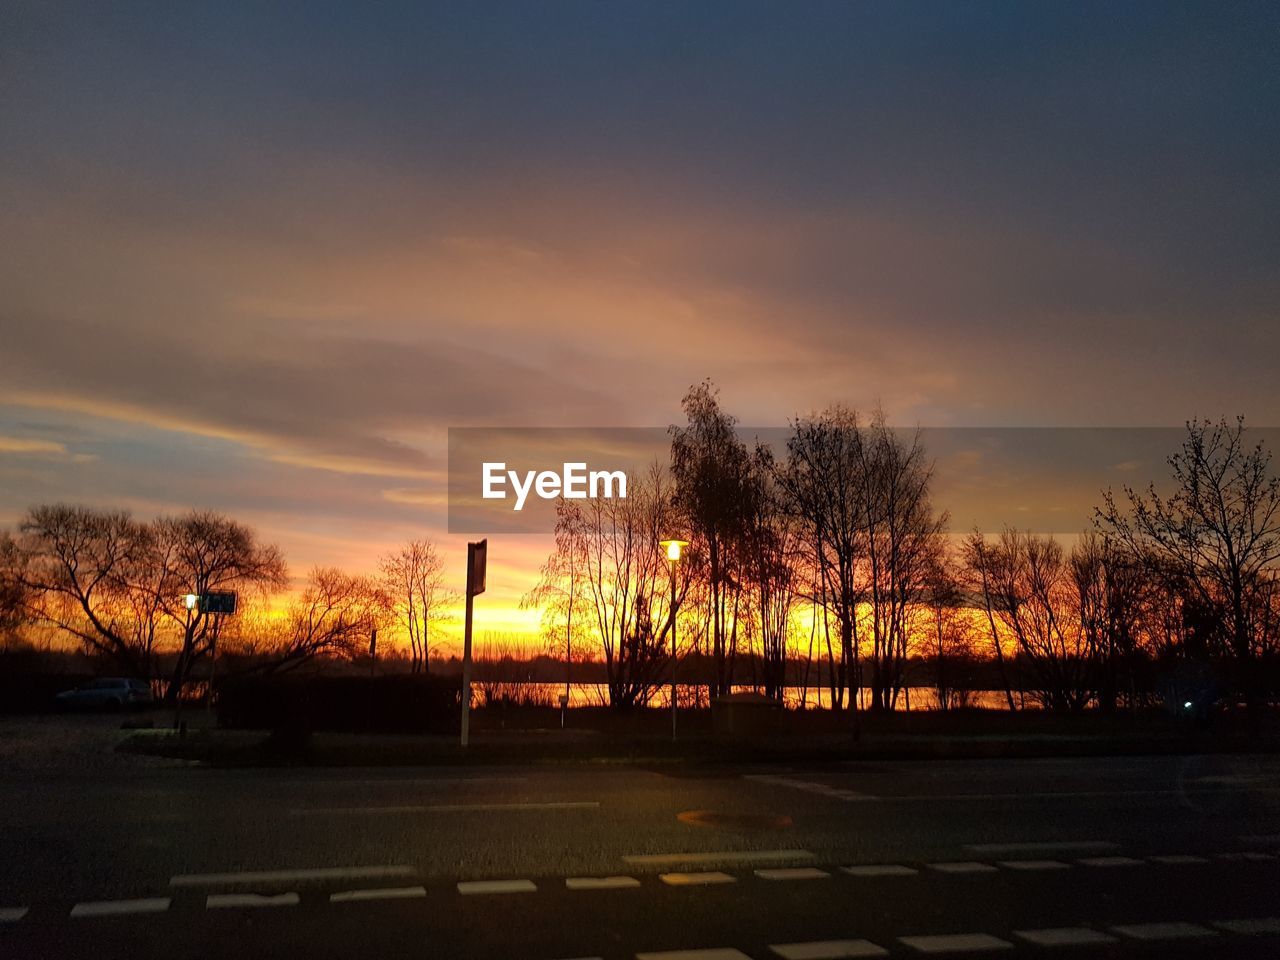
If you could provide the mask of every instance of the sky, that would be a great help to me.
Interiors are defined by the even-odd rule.
[[[467,540],[445,530],[446,431],[457,426],[660,426],[677,421],[687,387],[709,376],[741,422],[773,426],[831,403],[884,406],[895,423],[934,426],[1173,426],[1198,415],[1280,425],[1275,366],[1280,350],[1280,7],[1267,3],[843,3],[69,4],[0,2],[0,525],[12,525],[30,504],[58,500],[126,506],[143,516],[209,506],[248,522],[285,550],[296,576],[319,563],[369,570],[380,553],[411,537],[433,537],[455,561]],[[490,546],[490,601],[477,629],[524,630],[536,615],[513,609],[547,550],[546,538],[513,536]]]

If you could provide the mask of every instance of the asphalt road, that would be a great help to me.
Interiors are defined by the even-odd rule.
[[[212,770],[112,754],[113,724],[82,717],[45,728],[6,721],[0,731],[0,957],[309,957],[627,958],[669,951],[713,951],[704,960],[885,956],[1062,954],[1069,956],[1280,956],[1280,760],[1260,756],[843,764],[822,767],[548,766],[391,770]]]

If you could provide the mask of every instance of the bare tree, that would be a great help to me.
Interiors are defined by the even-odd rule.
[[[266,652],[265,671],[271,673],[286,672],[320,657],[353,658],[368,648],[371,634],[390,613],[391,599],[376,578],[348,574],[336,568],[322,568],[313,569],[304,588],[290,606],[282,627]]]
[[[762,665],[761,685],[768,696],[782,700],[785,691],[788,641],[792,631],[792,617],[800,589],[799,556],[801,547],[798,522],[784,510],[776,466],[770,449],[758,444],[752,456],[750,481],[754,488],[747,502],[750,512],[745,518],[744,541],[744,579],[748,594],[752,633],[759,637],[759,659]]]
[[[920,632],[927,609],[928,587],[942,553],[946,514],[935,514],[928,494],[933,472],[917,430],[909,443],[886,424],[883,412],[877,412],[858,447],[863,463],[862,523],[865,534],[865,591],[871,614],[871,709],[893,709],[902,689],[911,636]]]
[[[571,693],[570,669],[573,662],[586,656],[582,639],[574,633],[585,634],[590,615],[587,539],[582,535],[581,516],[566,514],[562,510],[555,532],[555,548],[542,566],[539,579],[534,588],[521,598],[520,609],[540,608],[542,612],[542,625],[551,655],[563,654],[565,661],[565,703],[567,707]]]
[[[430,634],[432,626],[450,619],[449,611],[457,595],[445,586],[443,559],[433,542],[414,539],[395,552],[384,556],[380,562],[380,570],[384,588],[390,599],[396,620],[405,631],[410,644],[411,672],[429,672]]]
[[[707,380],[691,389],[682,402],[689,422],[685,428],[672,427],[671,468],[675,483],[675,497],[703,562],[701,572],[708,586],[711,651],[716,674],[713,696],[729,692],[733,682],[733,662],[737,654],[738,622],[741,583],[740,570],[746,517],[752,512],[751,498],[754,493],[748,451],[734,429],[735,420],[720,408],[715,387]],[[691,564],[685,564],[688,571],[698,570]]]
[[[974,632],[963,590],[952,558],[941,551],[934,557],[927,575],[926,593],[930,621],[928,631],[928,654],[934,665],[935,690],[938,707],[943,710],[968,704],[969,687],[964,679],[964,669],[972,659]]]
[[[847,685],[850,708],[857,709],[856,692],[861,682],[857,637],[857,608],[861,595],[857,569],[867,542],[863,527],[863,504],[866,486],[861,432],[856,412],[837,405],[814,417],[796,419],[787,447],[787,462],[779,474],[779,484],[789,511],[801,521],[812,558],[814,598],[820,605],[826,637],[832,706],[839,711],[844,705]],[[828,615],[835,618],[839,631],[838,657],[831,648]]]
[[[151,574],[159,584],[154,593],[160,612],[178,627],[180,634],[177,654],[164,699],[176,703],[195,663],[210,653],[217,638],[220,615],[207,612],[202,603],[190,608],[182,601],[186,594],[201,596],[220,591],[258,592],[264,595],[283,587],[287,581],[286,565],[278,547],[261,543],[253,529],[213,511],[192,511],[181,516],[162,517],[153,524],[153,554],[156,565]]]
[[[616,708],[648,704],[662,678],[663,668],[669,666],[669,583],[666,559],[658,543],[670,529],[673,511],[670,484],[656,464],[648,476],[631,482],[626,499],[562,500],[557,503],[556,554],[560,558],[547,563],[539,590],[566,590],[567,559],[576,556],[584,568],[577,588],[584,592],[580,608],[585,618],[581,631],[592,635],[604,658],[610,704]],[[686,577],[676,603],[681,604],[689,583]]]
[[[1163,497],[1152,484],[1144,494],[1125,487],[1123,504],[1109,490],[1095,519],[1106,536],[1143,561],[1149,575],[1162,580],[1173,593],[1181,595],[1185,617],[1197,622],[1205,651],[1233,656],[1247,691],[1252,685],[1251,665],[1260,655],[1277,647],[1269,609],[1280,559],[1280,477],[1272,476],[1270,452],[1260,443],[1248,445],[1242,417],[1233,424],[1190,421],[1181,449],[1168,458],[1175,490]]]
[[[27,620],[30,607],[29,591],[24,582],[24,572],[25,560],[17,543],[8,531],[0,531],[0,637],[12,636]]]
[[[162,579],[154,531],[127,513],[60,504],[32,508],[20,524],[20,538],[7,547],[13,589],[22,593],[26,614],[71,636],[90,652],[106,658],[119,669],[138,676],[152,676],[155,668],[155,648],[162,617],[156,584]]]
[[[1081,595],[1072,570],[1075,564],[1055,538],[1006,528],[995,545],[973,550],[969,555],[986,565],[976,578],[984,585],[984,604],[991,617],[994,644],[1000,644],[1002,634],[1012,638],[1035,683],[1034,695],[1047,707],[1059,710],[1081,711],[1095,696],[1097,676],[1097,651],[1081,609]]]

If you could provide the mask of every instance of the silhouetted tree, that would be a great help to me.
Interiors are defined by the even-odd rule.
[[[411,672],[427,672],[429,668],[430,638],[431,627],[449,619],[449,611],[457,595],[444,585],[444,561],[434,543],[426,540],[413,540],[394,552],[383,557],[380,562],[382,585],[388,597],[398,625],[403,628],[410,644]]]
[[[287,672],[319,657],[354,658],[368,649],[372,632],[392,614],[392,600],[377,578],[348,574],[334,568],[321,567],[313,570],[304,588],[289,606],[286,616],[273,644],[265,651],[267,659],[262,665],[267,673]]]
[[[707,380],[691,389],[682,402],[688,426],[672,428],[671,470],[675,483],[675,498],[691,537],[697,543],[708,590],[711,651],[716,675],[713,696],[730,692],[733,681],[733,660],[737,653],[738,607],[741,597],[741,567],[747,516],[755,509],[751,499],[755,493],[747,449],[735,431],[735,419],[720,408],[715,387]],[[696,569],[687,563],[686,570]]]
[[[10,573],[30,616],[73,637],[87,651],[105,658],[123,672],[144,677],[153,676],[155,646],[163,615],[158,593],[163,579],[163,559],[152,527],[134,520],[128,512],[58,504],[32,508],[19,525],[19,538],[8,547]]]
[[[154,594],[161,613],[180,628],[180,644],[165,694],[165,700],[175,703],[195,664],[212,650],[221,615],[208,613],[200,603],[189,609],[182,600],[187,593],[202,596],[222,590],[266,594],[284,587],[287,581],[286,565],[278,547],[261,543],[252,529],[214,511],[192,511],[184,515],[163,517],[152,524],[154,557],[158,566],[151,572],[157,584]]]
[[[1228,654],[1237,666],[1238,683],[1255,704],[1254,662],[1276,648],[1272,602],[1280,555],[1280,477],[1271,475],[1271,455],[1261,443],[1247,444],[1243,417],[1234,423],[1191,420],[1181,449],[1168,458],[1175,490],[1168,497],[1160,494],[1153,483],[1144,494],[1125,487],[1123,504],[1109,490],[1096,518],[1104,534],[1135,558],[1141,558],[1150,577],[1159,578],[1179,600],[1191,643],[1206,653]]]
[[[844,706],[847,686],[850,706],[857,710],[856,692],[861,683],[857,637],[857,606],[862,596],[857,574],[866,544],[863,522],[867,481],[857,412],[838,406],[812,417],[796,419],[787,446],[787,460],[777,477],[788,510],[800,520],[811,552],[815,580],[812,592],[820,604],[826,637],[832,706],[838,710]],[[839,631],[839,657],[831,651],[828,614],[835,617]]]

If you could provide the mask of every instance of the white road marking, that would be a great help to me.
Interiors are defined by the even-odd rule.
[[[1017,871],[1035,871],[1069,869],[1069,864],[1056,860],[1002,860],[997,862],[998,866]]]
[[[1015,930],[1014,936],[1042,947],[1089,945],[1111,943],[1117,942],[1117,938],[1103,932],[1086,927],[1066,927],[1029,930]]]
[[[997,872],[997,868],[989,864],[975,861],[950,861],[931,863],[925,865],[930,869],[941,873],[956,874],[983,873]]]
[[[1143,861],[1139,859],[1125,856],[1105,856],[1101,857],[1080,858],[1076,862],[1083,865],[1092,867],[1105,868],[1125,867],[1141,865]]]
[[[660,874],[660,878],[663,883],[674,886],[685,886],[735,883],[737,878],[722,872],[710,871],[706,872],[677,872]]]
[[[307,786],[318,785],[379,785],[383,784],[398,785],[445,785],[457,783],[527,783],[528,777],[513,776],[489,777],[470,776],[466,777],[427,777],[405,778],[384,777],[378,778],[347,778],[301,779],[297,782]]]
[[[762,783],[794,789],[809,793],[847,801],[872,801],[881,799],[873,795],[812,781],[806,781],[773,775],[756,774],[758,775],[745,775],[744,779]]]
[[[1013,944],[985,933],[966,933],[949,935],[924,935],[899,937],[900,942],[922,953],[933,954],[967,952],[1002,949],[1011,949]]]
[[[889,951],[870,940],[849,940],[823,941],[770,945],[770,950],[785,960],[842,960],[842,958],[859,958],[888,956]]]
[[[1220,921],[1213,925],[1228,932],[1247,935],[1270,934],[1280,934],[1280,918],[1272,917],[1270,918],[1254,918]]]
[[[422,886],[410,886],[393,888],[372,888],[353,890],[331,893],[329,899],[331,903],[348,902],[359,902],[389,899],[404,899],[426,897],[426,889]]]
[[[1168,865],[1177,865],[1200,864],[1208,863],[1209,859],[1203,856],[1182,854],[1173,854],[1171,855],[1154,855],[1147,858],[1151,862]]]
[[[1218,854],[1218,858],[1226,861],[1245,862],[1259,862],[1275,860],[1275,855],[1270,854],[1257,851],[1243,851],[1241,852],[1231,852]]]
[[[1216,936],[1216,932],[1206,927],[1191,923],[1174,921],[1110,926],[1111,930],[1129,938],[1147,941],[1154,940],[1194,938]]]
[[[168,910],[171,902],[169,898],[143,898],[86,902],[75,904],[70,913],[70,917],[84,917],[163,912]]]
[[[405,865],[388,866],[346,867],[218,873],[176,875],[170,879],[170,886],[183,887],[251,883],[267,883],[301,881],[315,881],[413,876],[417,872],[414,867]]]
[[[6,908],[0,908],[0,922],[15,922],[23,918],[28,912],[30,908],[24,907],[10,907]]]
[[[752,960],[748,956],[735,949],[729,948],[713,948],[709,949],[679,950],[673,951],[636,953],[637,960]]]
[[[859,877],[906,876],[916,875],[919,870],[904,865],[892,864],[879,864],[877,865],[857,865],[841,867],[842,871],[852,876]]]
[[[250,893],[210,894],[206,899],[206,909],[282,907],[298,905],[300,899],[296,891],[277,895]]]
[[[601,804],[597,801],[553,801],[549,802],[471,803],[315,808],[297,808],[289,810],[289,816],[396,815],[442,813],[536,811],[541,810],[574,810],[597,809]]]
[[[456,883],[458,892],[463,895],[506,894],[536,892],[537,888],[533,882],[526,879],[500,880],[466,881]]]
[[[1061,853],[1112,850],[1119,849],[1119,844],[1108,841],[1048,841],[1044,842],[1023,842],[967,844],[963,848],[975,853],[995,856],[1028,853]]]
[[[815,855],[810,851],[799,849],[777,850],[725,851],[717,852],[697,852],[666,854],[623,855],[622,859],[629,864],[654,866],[688,864],[739,863],[772,863],[814,859]]]
[[[566,878],[565,883],[567,889],[575,890],[617,889],[640,887],[640,881],[632,876],[620,876],[594,877],[574,877]]]
[[[798,867],[796,868],[772,868],[758,869],[754,871],[755,875],[763,879],[784,881],[829,878],[831,873],[814,867]]]

